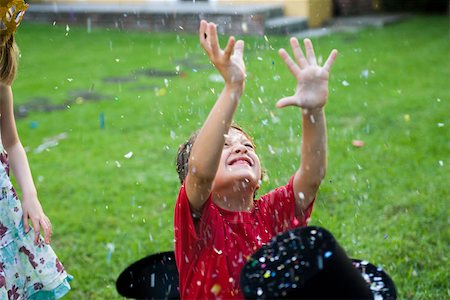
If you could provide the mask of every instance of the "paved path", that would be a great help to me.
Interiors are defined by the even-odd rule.
[[[305,30],[298,33],[294,34],[298,38],[315,37],[330,35],[337,32],[356,32],[364,28],[369,27],[381,27],[404,20],[409,15],[403,14],[384,14],[382,15],[368,15],[349,17],[340,17],[332,19],[329,24],[324,26],[320,28],[314,28]]]

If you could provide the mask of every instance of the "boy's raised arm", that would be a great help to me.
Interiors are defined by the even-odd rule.
[[[225,86],[203,125],[199,132],[191,151],[188,166],[188,173],[185,184],[186,192],[192,209],[196,211],[200,211],[210,194],[213,181],[217,171],[225,139],[225,135],[227,134],[235,111],[244,88],[245,72],[245,65],[243,59],[244,42],[240,40],[235,42],[234,37],[230,37],[224,51],[220,47],[217,34],[216,25],[202,20],[199,27],[200,42],[210,60],[223,77],[225,82]]]
[[[304,42],[306,53],[305,57],[296,38],[291,38],[290,42],[296,61],[295,63],[284,49],[280,49],[279,53],[282,58],[297,81],[296,91],[294,95],[282,99],[277,102],[277,107],[294,106],[299,106],[302,110],[302,129],[301,162],[299,167],[294,176],[293,185],[296,203],[296,216],[301,217],[305,209],[310,205],[314,198],[321,182],[325,175],[326,169],[327,142],[326,123],[324,111],[324,107],[328,98],[328,82],[330,69],[337,55],[337,51],[333,49],[323,67],[319,66],[316,59],[312,43],[309,39],[305,39]]]

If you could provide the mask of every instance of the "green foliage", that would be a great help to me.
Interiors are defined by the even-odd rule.
[[[216,74],[204,55],[195,35],[143,33],[98,29],[88,34],[86,29],[23,23],[16,37],[22,50],[19,76],[14,86],[15,104],[30,107],[28,116],[17,121],[22,142],[26,148],[41,201],[54,226],[53,247],[70,274],[74,275],[73,288],[67,299],[120,299],[115,289],[115,279],[127,265],[149,254],[173,249],[173,209],[179,186],[175,166],[176,148],[203,122],[222,87],[209,76]],[[328,172],[318,196],[311,223],[330,229],[351,257],[366,259],[384,268],[394,278],[401,299],[442,299],[448,296],[448,216],[450,159],[449,104],[448,19],[444,17],[420,17],[383,28],[314,39],[317,54],[325,59],[333,47],[340,52],[331,74],[329,103],[326,108],[329,138]],[[277,48],[288,47],[288,37],[269,37],[267,42],[263,37],[246,38],[247,86],[235,119],[254,135],[262,162],[268,173],[268,180],[263,183],[262,193],[286,182],[298,165],[301,125],[298,109],[275,109],[276,100],[293,92],[296,83],[277,54]],[[45,139],[63,133],[68,136],[58,141],[58,145],[40,153],[34,152]],[[63,105],[63,109],[46,112],[35,111],[29,104],[39,102],[43,98],[48,100],[47,106]],[[181,76],[145,76],[138,72],[150,69],[179,72]],[[74,91],[80,95],[101,94],[104,100],[93,101],[87,96],[73,96]],[[365,146],[359,149],[352,146],[353,139],[364,140]],[[129,159],[124,156],[130,152],[134,153]],[[104,115],[104,126],[99,125]]]

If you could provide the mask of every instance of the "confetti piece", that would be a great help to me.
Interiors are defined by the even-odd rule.
[[[211,289],[211,292],[216,296],[218,296],[221,290],[221,286],[218,284],[214,284]]]
[[[405,114],[403,117],[403,118],[405,122],[409,122],[411,119],[409,114]]]
[[[353,140],[352,143],[353,146],[359,148],[363,147],[365,145],[364,141],[360,140]]]

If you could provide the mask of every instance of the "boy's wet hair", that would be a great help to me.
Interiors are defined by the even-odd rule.
[[[188,140],[179,147],[177,155],[177,159],[176,163],[179,180],[182,185],[188,173],[188,163],[192,147],[198,135],[199,129],[192,134]],[[234,123],[230,125],[230,129],[232,128],[237,130],[241,132],[252,144],[256,150],[256,146],[251,136],[241,127]]]

